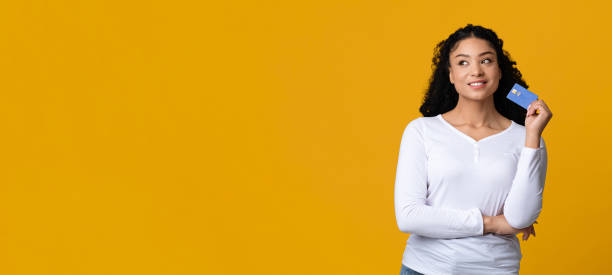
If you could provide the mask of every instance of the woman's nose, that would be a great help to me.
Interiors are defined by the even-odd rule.
[[[480,65],[478,64],[476,64],[472,66],[471,71],[472,74],[478,76],[482,75],[483,71]]]

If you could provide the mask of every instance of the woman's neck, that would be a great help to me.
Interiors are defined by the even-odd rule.
[[[470,125],[476,128],[484,127],[494,128],[498,128],[501,115],[496,111],[492,96],[486,100],[478,101],[465,99],[460,97],[456,107],[443,115],[456,123],[457,124],[464,125]]]

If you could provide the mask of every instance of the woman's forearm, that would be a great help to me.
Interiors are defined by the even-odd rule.
[[[515,228],[509,225],[504,214],[494,216],[487,216],[483,215],[483,234],[491,233],[503,235],[510,234],[516,234],[520,232],[524,232],[527,228],[533,226],[531,225],[526,228]]]
[[[527,132],[526,135],[525,142],[525,146],[530,148],[534,148],[536,149],[540,147],[540,140],[541,136],[539,133],[531,132]]]
[[[483,215],[483,235],[489,233],[490,229],[490,216],[487,216]]]
[[[483,215],[483,235],[489,233],[496,233],[495,225],[494,221],[495,217],[493,216],[487,216]]]
[[[506,231],[511,230],[516,230],[516,228],[511,227],[507,222],[506,218],[502,213],[501,215],[493,216],[487,216],[483,215],[483,235],[488,233],[501,234],[510,234]]]

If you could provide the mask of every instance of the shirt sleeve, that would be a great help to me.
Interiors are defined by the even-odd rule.
[[[509,225],[515,228],[520,229],[527,227],[534,223],[538,217],[542,209],[543,192],[544,188],[547,166],[547,150],[542,136],[540,142],[540,148],[523,147],[518,161],[516,173],[510,190],[504,204],[504,215]]]
[[[400,145],[395,184],[395,192],[394,196],[396,221],[400,231],[433,238],[458,238],[472,236],[483,235],[483,219],[479,208],[465,209],[442,208],[426,205],[428,175],[427,174],[427,159],[423,137],[422,128],[418,119],[410,122],[404,130]]]

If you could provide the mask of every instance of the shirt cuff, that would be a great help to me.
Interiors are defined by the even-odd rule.
[[[524,145],[522,149],[523,153],[528,153],[526,154],[532,153],[530,154],[536,153],[536,152],[541,150],[542,148],[543,150],[543,147],[535,148],[528,147]]]
[[[479,208],[473,208],[469,210],[474,217],[475,218],[475,222],[474,227],[476,235],[484,235],[484,231],[483,216]]]

